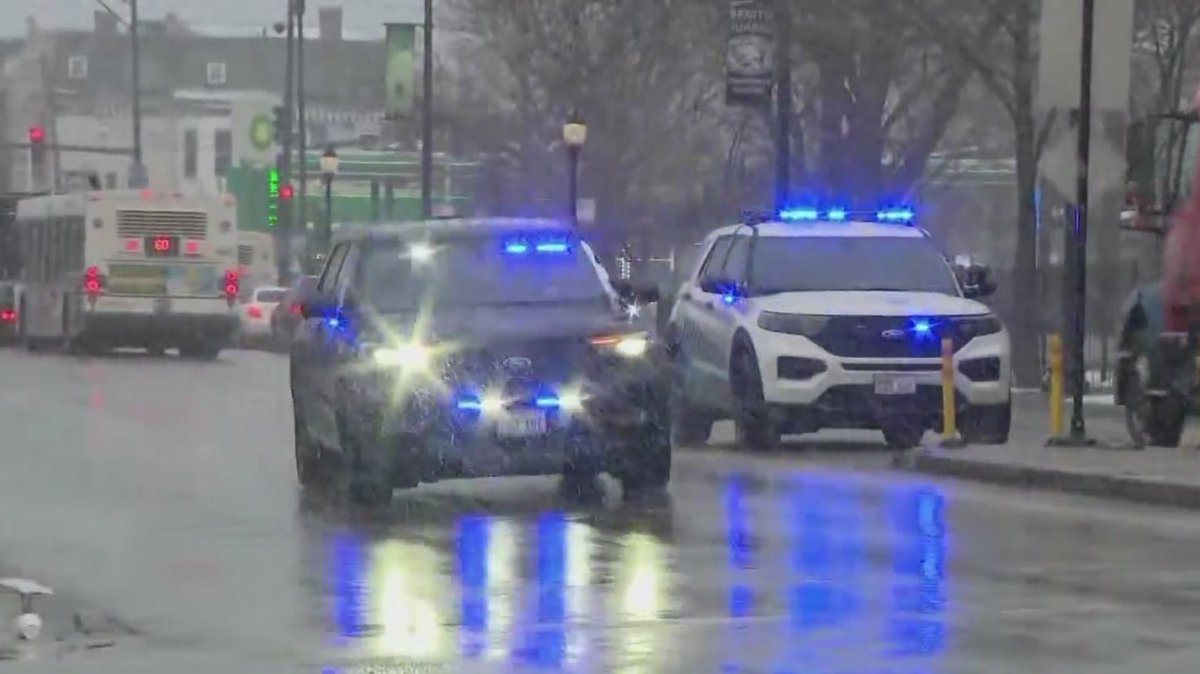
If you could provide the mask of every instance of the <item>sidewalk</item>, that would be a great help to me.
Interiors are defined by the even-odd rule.
[[[1194,427],[1186,433],[1181,447],[1172,449],[1162,448],[1067,448],[1015,443],[1003,446],[944,449],[933,443],[898,461],[898,466],[919,472],[997,484],[1028,487],[1077,494],[1128,500],[1155,505],[1200,509],[1200,435]],[[1103,442],[1114,438],[1099,438]]]

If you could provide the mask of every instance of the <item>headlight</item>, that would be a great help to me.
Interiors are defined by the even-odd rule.
[[[779,313],[763,311],[759,316],[757,323],[759,328],[771,332],[809,336],[814,336],[822,330],[829,321],[830,316]]]
[[[626,358],[637,358],[643,356],[649,350],[650,342],[649,334],[644,333],[604,336],[591,338],[590,342],[593,346],[616,354]]]
[[[429,348],[417,343],[410,343],[395,346],[374,348],[371,353],[373,361],[378,365],[388,367],[399,367],[409,369],[426,368],[430,362],[431,352]]]
[[[964,343],[976,337],[1000,333],[1003,329],[1003,325],[999,318],[992,314],[974,316],[961,316],[953,318],[951,322],[955,330],[960,336]]]

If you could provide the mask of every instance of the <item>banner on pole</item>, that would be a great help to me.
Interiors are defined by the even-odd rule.
[[[409,117],[413,114],[414,102],[415,34],[416,26],[411,24],[386,24],[385,105],[385,116],[389,119]]]
[[[768,0],[729,0],[729,30],[726,48],[726,104],[740,106],[761,106],[769,103],[774,82],[775,58],[775,38],[773,22],[773,13]]]

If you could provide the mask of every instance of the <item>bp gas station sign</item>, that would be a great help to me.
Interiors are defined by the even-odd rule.
[[[234,144],[234,164],[261,167],[273,165],[276,159],[275,154],[273,106],[278,105],[278,98],[265,98],[233,101],[231,120]]]
[[[256,150],[262,152],[268,152],[272,147],[274,143],[274,124],[270,115],[261,113],[256,115],[251,119],[248,131],[250,144]]]

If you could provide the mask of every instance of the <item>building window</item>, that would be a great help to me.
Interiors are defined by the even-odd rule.
[[[83,80],[88,78],[88,58],[85,56],[73,56],[68,59],[68,78],[76,80]]]
[[[214,152],[215,174],[218,176],[226,176],[232,164],[233,156],[232,131],[225,129],[217,129],[214,134]]]
[[[184,148],[183,166],[185,178],[194,179],[197,177],[198,167],[198,135],[196,129],[187,129],[184,135]]]
[[[206,80],[209,86],[220,86],[226,84],[226,66],[225,62],[209,62],[206,67]]]

